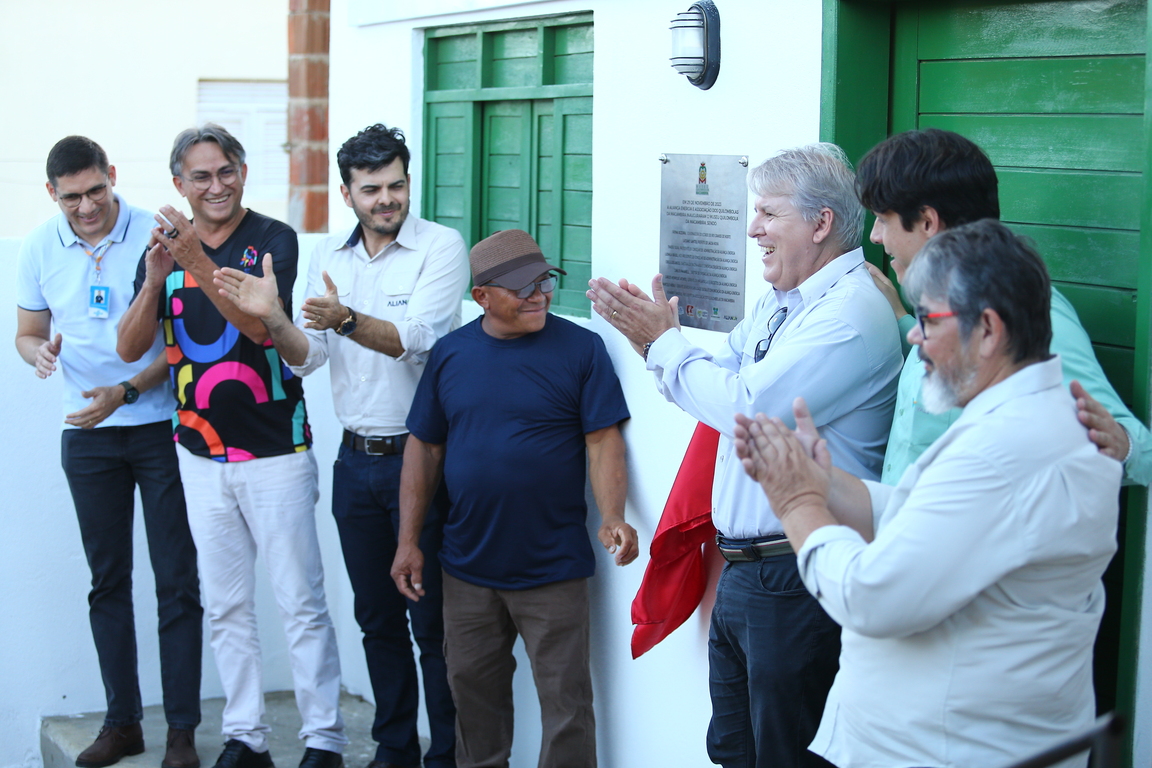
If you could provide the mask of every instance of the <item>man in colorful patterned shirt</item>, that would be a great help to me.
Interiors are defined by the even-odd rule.
[[[285,309],[289,312],[298,256],[297,238],[289,226],[242,207],[246,154],[238,141],[220,126],[208,124],[182,132],[175,140],[170,162],[174,184],[194,211],[194,222],[169,205],[162,208],[150,245],[136,272],[136,297],[120,324],[118,352],[127,361],[140,356],[162,318],[170,371],[178,404],[174,423],[191,529],[198,548],[216,661],[227,700],[223,715],[223,732],[227,741],[216,768],[262,768],[273,765],[267,749],[260,653],[253,602],[255,554],[262,551],[285,626],[306,748],[302,768],[337,768],[345,741],[339,706],[340,671],[334,629],[326,607],[321,560],[314,519],[318,475],[300,380],[280,359],[261,320],[241,312],[211,284],[214,270],[228,266],[259,276],[263,274],[263,255],[270,254]]]

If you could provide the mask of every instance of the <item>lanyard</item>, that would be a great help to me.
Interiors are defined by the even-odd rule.
[[[101,263],[108,249],[113,242],[109,239],[105,239],[102,243],[92,250],[82,247],[85,253],[94,259],[94,265],[96,276],[95,281],[97,285],[101,284]]]

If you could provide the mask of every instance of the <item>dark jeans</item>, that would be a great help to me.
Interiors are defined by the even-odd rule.
[[[194,729],[199,724],[203,610],[200,604],[196,552],[189,528],[170,422],[163,422],[131,427],[107,427],[91,430],[65,429],[62,434],[62,464],[73,497],[83,544],[93,579],[89,597],[91,626],[107,697],[106,726],[120,726],[141,721],[142,709],[137,672],[137,652],[132,595],[134,488],[139,487],[149,551],[156,587],[162,688],[166,719],[172,728]]]
[[[366,660],[377,708],[371,736],[379,743],[375,759],[403,766],[420,766],[420,750],[416,727],[419,696],[416,670],[408,626],[409,616],[418,648],[432,742],[423,763],[428,768],[455,768],[455,708],[448,685],[443,651],[442,580],[439,558],[443,523],[448,507],[447,495],[442,485],[427,515],[419,544],[424,556],[423,579],[424,597],[416,604],[402,597],[389,574],[396,550],[399,521],[399,489],[402,455],[372,456],[341,445],[333,473],[333,511],[354,596],[355,616],[363,632]]]
[[[838,668],[841,630],[806,590],[797,571],[795,555],[783,555],[756,562],[726,564],[719,580],[709,635],[710,692],[714,711],[706,739],[711,762],[730,768],[826,768],[832,764],[807,750],[820,722],[826,698]]]

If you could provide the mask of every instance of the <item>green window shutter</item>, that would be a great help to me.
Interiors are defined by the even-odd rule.
[[[430,219],[458,228],[470,246],[495,231],[512,228],[525,229],[537,239],[546,257],[568,271],[553,297],[554,310],[588,317],[591,309],[584,294],[591,275],[591,194],[593,27],[590,14],[573,14],[543,18],[429,29],[426,39],[425,142],[426,167],[434,183],[425,185],[424,209]]]
[[[554,153],[551,161],[558,184],[551,201],[554,221],[561,225],[556,233],[560,265],[567,271],[554,297],[554,303],[570,313],[590,316],[590,307],[585,294],[591,275],[592,147],[592,98],[587,98],[556,99],[552,134]]]
[[[457,103],[447,102],[427,104],[426,120],[427,152],[426,156],[424,212],[426,218],[456,229],[468,243],[475,242],[479,228],[479,220],[473,207],[478,174],[476,167],[477,156],[474,150],[475,106],[469,102]]]
[[[483,128],[481,144],[483,156],[483,180],[481,194],[482,237],[486,237],[497,231],[509,229],[523,229],[530,232],[529,214],[531,206],[531,169],[532,165],[531,142],[531,101],[500,101],[483,103]]]

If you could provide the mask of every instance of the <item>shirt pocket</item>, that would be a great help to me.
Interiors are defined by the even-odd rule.
[[[403,319],[407,312],[408,304],[420,274],[419,265],[395,265],[384,273],[379,282],[376,299],[379,304],[379,317],[393,321]]]

